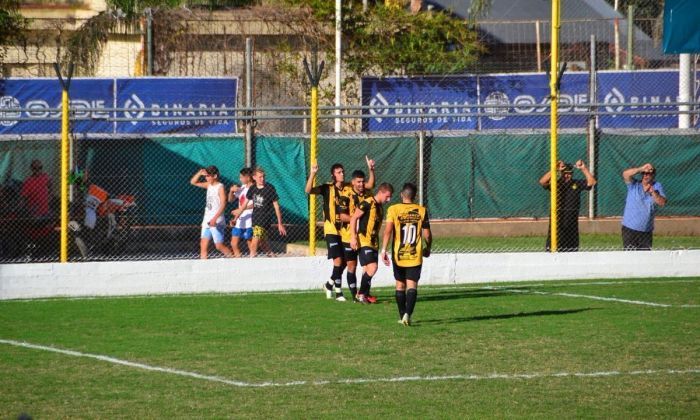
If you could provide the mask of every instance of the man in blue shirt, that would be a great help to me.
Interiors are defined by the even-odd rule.
[[[623,246],[625,250],[652,250],[652,238],[656,208],[665,206],[667,202],[666,196],[661,183],[655,181],[656,169],[650,162],[638,167],[634,167],[624,170],[622,174],[624,181],[627,185],[627,193],[622,222],[622,234]],[[641,181],[634,178],[637,173],[643,174]]]

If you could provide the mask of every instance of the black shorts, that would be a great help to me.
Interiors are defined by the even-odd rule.
[[[358,251],[352,249],[352,248],[349,243],[347,243],[343,242],[342,244],[344,251],[344,257],[346,261],[357,261],[358,255]]]
[[[392,265],[395,279],[404,281],[407,280],[412,280],[417,282],[420,280],[422,265],[411,267],[403,267],[399,266],[392,260]]]
[[[327,246],[328,259],[343,258],[344,256],[344,252],[340,235],[326,235],[325,238]]]
[[[378,250],[370,247],[361,247],[359,250],[359,257],[360,265],[364,267],[365,266],[371,263],[378,263]]]
[[[631,229],[623,225],[622,230],[623,250],[651,250],[653,241],[653,232],[643,232]]]

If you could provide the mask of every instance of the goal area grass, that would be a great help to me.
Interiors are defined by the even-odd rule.
[[[375,289],[378,304],[365,305],[327,300],[321,290],[303,292],[149,296],[111,298],[14,300],[0,303],[0,418],[15,418],[23,412],[35,418],[339,418],[589,417],[636,418],[658,417],[691,418],[700,413],[700,278],[652,278],[644,279],[560,281],[420,287],[412,327],[399,324],[392,288]]]

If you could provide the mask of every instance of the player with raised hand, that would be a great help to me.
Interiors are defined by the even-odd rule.
[[[426,208],[414,202],[417,191],[416,185],[409,183],[405,183],[400,193],[401,203],[390,206],[387,211],[386,223],[381,254],[382,260],[386,266],[390,266],[390,260],[386,250],[387,244],[392,240],[392,252],[393,270],[396,283],[395,297],[399,313],[399,323],[409,327],[417,299],[417,286],[420,279],[423,257],[429,257],[432,241],[428,212]]]
[[[351,188],[351,184],[345,183],[345,174],[343,165],[339,163],[333,164],[330,169],[331,181],[317,186],[312,185],[320,166],[316,162],[311,166],[305,189],[306,194],[317,194],[323,197],[324,236],[327,244],[328,259],[334,261],[330,279],[322,285],[328,299],[332,299],[335,293],[335,299],[342,302],[346,301],[342,291],[342,275],[345,265],[345,258],[340,232],[342,224],[339,211],[341,191],[347,188]],[[370,174],[369,180],[364,184],[366,188],[372,188],[374,181],[374,161],[365,156]]]

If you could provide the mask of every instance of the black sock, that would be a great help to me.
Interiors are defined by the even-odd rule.
[[[357,281],[356,274],[353,272],[349,272],[348,270],[347,275],[347,282],[350,292],[353,297],[357,294]]]
[[[342,265],[338,267],[334,266],[331,279],[333,280],[333,285],[336,296],[342,295],[342,274],[344,267]]]
[[[406,312],[410,316],[411,316],[414,310],[416,304],[417,296],[417,289],[413,288],[409,288],[406,292]]]
[[[369,292],[370,285],[372,276],[367,275],[369,274],[363,273],[363,275],[361,279],[361,284],[359,293],[362,294],[366,296]]]
[[[395,292],[395,296],[398,309],[399,313],[399,318],[403,318],[403,316],[406,312],[406,291],[404,290],[396,290]]]

